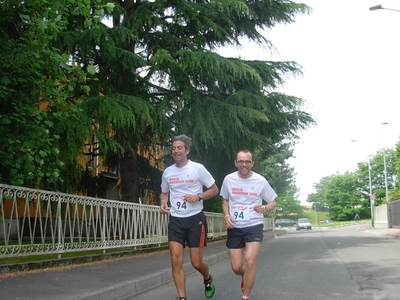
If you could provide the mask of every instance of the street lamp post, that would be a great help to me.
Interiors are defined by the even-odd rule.
[[[369,8],[370,11],[379,10],[381,9],[395,11],[400,12],[400,10],[396,9],[388,8],[383,7],[380,3],[379,5],[376,5]]]
[[[368,168],[369,184],[369,188],[370,194],[369,192],[370,200],[371,217],[371,221],[373,227],[374,217],[374,200],[372,198],[372,185],[371,170],[370,159],[368,156]],[[356,142],[358,141],[353,139],[352,142]]]
[[[373,196],[372,193],[372,185],[371,172],[370,157],[368,157],[368,164],[369,182],[370,198],[370,202],[371,218],[372,226],[374,226],[374,202],[376,200],[372,198],[376,196]]]
[[[318,225],[317,216],[317,206],[316,202],[314,203],[315,207],[315,221],[316,227]]]
[[[387,212],[387,216],[388,228],[391,228],[391,216],[388,193],[387,171],[386,160],[385,148],[384,144],[383,131],[383,126],[382,128],[382,132],[383,150],[384,166],[385,186],[386,198]],[[400,10],[396,9],[388,8],[383,7],[381,4],[370,7],[369,10],[371,11],[383,9],[388,10],[400,12]],[[383,122],[385,123],[381,123],[381,125],[386,125],[389,123],[387,122]]]
[[[381,123],[382,127],[382,140],[383,150],[384,168],[384,172],[385,186],[386,200],[387,210],[388,228],[392,227],[391,226],[390,217],[390,213],[388,191],[387,169],[386,156],[385,145],[384,141],[383,126],[388,124],[388,122],[383,122],[385,123]]]

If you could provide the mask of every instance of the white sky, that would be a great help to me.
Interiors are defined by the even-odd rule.
[[[303,67],[304,76],[289,79],[286,86],[279,90],[285,93],[305,99],[308,105],[302,109],[313,115],[318,125],[301,134],[301,140],[295,148],[295,158],[290,162],[297,172],[296,183],[301,192],[300,199],[306,205],[307,195],[314,192],[313,184],[319,182],[322,177],[347,171],[354,171],[359,161],[366,161],[368,156],[373,155],[383,147],[394,148],[396,143],[400,141],[400,41],[399,37],[400,25],[400,12],[387,10],[369,11],[369,7],[381,4],[384,8],[400,9],[400,0],[306,0],[298,2],[305,3],[314,10],[310,15],[299,16],[295,24],[280,26],[265,34],[266,38],[278,49],[279,53],[270,53],[251,44],[240,50],[222,50],[223,55],[240,56],[245,59],[295,61]],[[358,143],[350,142],[357,139]],[[380,124],[388,121],[387,125]]]

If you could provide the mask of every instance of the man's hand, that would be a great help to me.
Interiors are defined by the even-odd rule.
[[[163,214],[167,214],[168,212],[168,205],[166,201],[161,201],[160,208],[160,212]]]
[[[198,201],[199,201],[199,197],[196,193],[196,195],[185,195],[183,198],[183,200],[189,203],[194,203]]]
[[[224,216],[226,227],[229,229],[233,229],[234,227],[234,219],[229,215],[225,215],[225,218]]]
[[[261,214],[265,212],[266,210],[265,206],[260,204],[258,204],[254,206],[254,209],[256,212]]]

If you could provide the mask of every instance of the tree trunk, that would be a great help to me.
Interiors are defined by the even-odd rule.
[[[139,203],[140,191],[140,186],[138,158],[137,154],[129,150],[125,153],[124,157],[119,159],[119,199],[122,201],[137,203]],[[136,149],[136,143],[131,140],[131,145],[133,149]]]

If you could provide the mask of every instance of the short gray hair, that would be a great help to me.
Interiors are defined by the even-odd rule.
[[[181,135],[176,136],[172,139],[172,143],[176,141],[180,141],[184,143],[186,149],[190,150],[192,146],[192,142],[191,138],[183,134]]]

